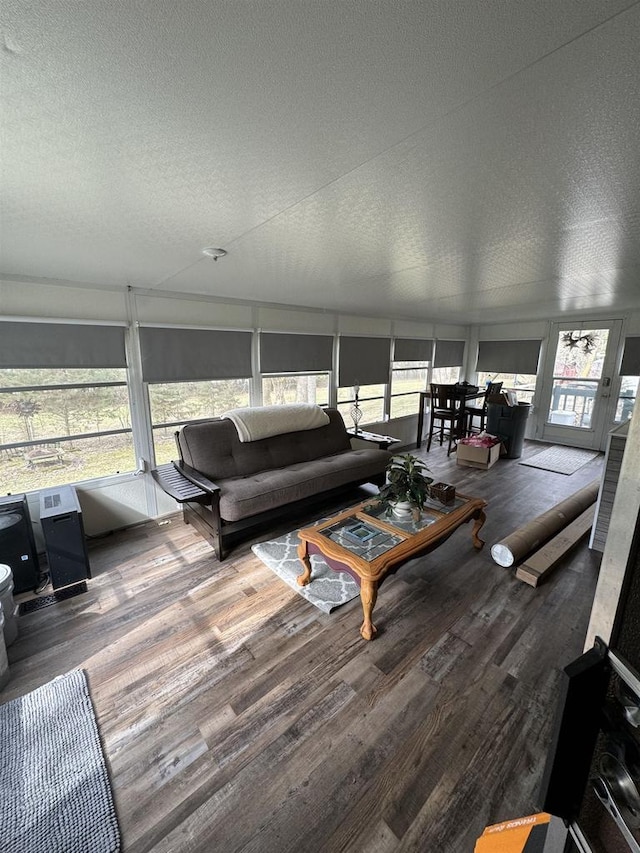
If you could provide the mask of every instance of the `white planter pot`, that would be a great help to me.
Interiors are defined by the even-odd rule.
[[[399,501],[392,505],[392,514],[400,519],[408,519],[414,514],[414,505],[408,501]]]

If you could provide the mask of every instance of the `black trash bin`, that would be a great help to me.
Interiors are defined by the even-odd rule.
[[[506,448],[506,458],[519,458],[522,454],[527,421],[531,404],[526,402],[521,402],[513,406],[489,403],[487,409],[487,432],[500,438]]]

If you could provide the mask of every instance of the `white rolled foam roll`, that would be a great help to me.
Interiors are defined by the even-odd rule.
[[[600,480],[595,480],[543,514],[538,516],[491,547],[491,556],[498,565],[508,567],[522,560],[539,548],[581,514],[589,506],[596,501],[599,488]]]
[[[510,549],[505,545],[501,543],[496,543],[491,548],[491,554],[494,561],[499,565],[505,567],[510,567],[514,562],[514,556]]]

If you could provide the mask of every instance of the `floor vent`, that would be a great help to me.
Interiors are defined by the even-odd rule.
[[[68,599],[76,596],[87,591],[87,583],[83,582],[58,591],[52,594],[38,597],[20,603],[19,608],[18,615],[21,616]]]

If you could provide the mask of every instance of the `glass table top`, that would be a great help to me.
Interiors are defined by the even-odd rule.
[[[369,525],[354,516],[336,523],[324,529],[322,535],[334,541],[352,553],[370,562],[404,541],[402,536],[392,534],[386,530]]]
[[[321,531],[323,536],[327,537],[352,553],[369,562],[384,554],[404,541],[407,537],[393,532],[374,522],[378,520],[405,534],[417,534],[449,513],[466,503],[466,499],[456,498],[452,504],[446,506],[436,501],[429,501],[417,520],[412,515],[405,518],[397,517],[381,504],[375,502],[361,509],[360,514],[366,518],[358,518],[355,514],[326,527]],[[372,522],[366,522],[367,515]]]

